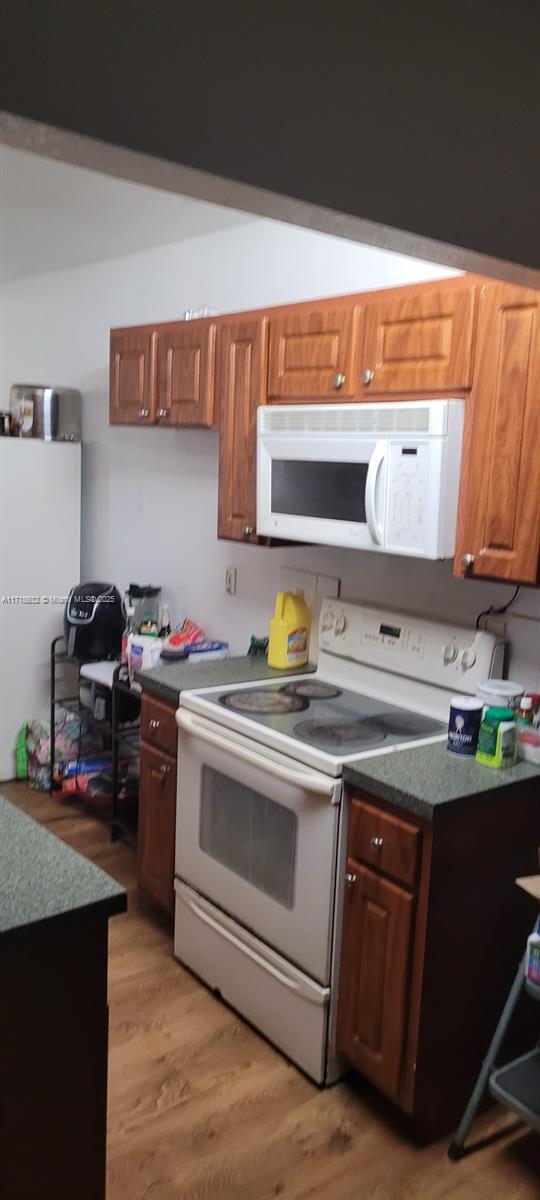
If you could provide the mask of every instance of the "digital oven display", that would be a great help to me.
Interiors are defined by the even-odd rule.
[[[401,636],[401,628],[396,626],[392,626],[387,624],[381,624],[379,631],[381,635],[397,639]]]

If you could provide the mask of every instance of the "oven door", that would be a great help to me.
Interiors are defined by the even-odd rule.
[[[177,876],[322,985],[329,984],[341,783],[202,717],[180,708],[176,716],[180,728],[176,837],[176,872]]]
[[[300,436],[293,434],[260,433],[258,437],[257,466],[257,532],[261,535],[302,541],[374,550],[383,548],[386,511],[387,440],[364,436],[308,432]]]

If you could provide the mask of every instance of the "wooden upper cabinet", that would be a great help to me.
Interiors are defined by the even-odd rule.
[[[536,583],[539,573],[540,517],[540,293],[504,283],[487,283],[482,298],[479,328],[478,367],[474,401],[466,420],[456,560],[456,573],[517,582]]]
[[[193,426],[212,427],[214,423],[214,386],[215,322],[206,320],[179,322],[156,330],[157,381],[157,405],[156,416],[158,424],[177,426]]]
[[[472,285],[461,287],[424,285],[421,290],[400,289],[394,296],[388,291],[382,299],[375,296],[365,306],[365,342],[360,364],[360,399],[368,400],[373,396],[383,393],[391,395],[398,392],[431,393],[469,390],[472,384],[474,360],[476,313],[479,287]]]
[[[155,406],[155,349],[154,334],[151,329],[112,330],[110,336],[110,424],[149,424],[153,422]]]
[[[358,306],[328,307],[310,309],[301,308],[281,315],[270,316],[269,328],[268,401],[308,402],[354,400],[357,387],[357,359],[360,310]]]
[[[216,390],[220,406],[219,497],[218,537],[256,542],[256,429],[257,407],[265,402],[266,388],[268,324],[266,318],[249,320],[241,320],[222,325],[218,333],[216,363]]]
[[[397,1099],[400,1093],[408,1013],[409,983],[414,898],[401,887],[349,858],[343,924],[337,1044],[340,1052],[362,1073],[390,1097]]]

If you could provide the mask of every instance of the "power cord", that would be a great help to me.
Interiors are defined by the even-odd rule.
[[[480,623],[483,617],[488,617],[492,615],[500,615],[505,613],[515,601],[521,589],[521,585],[517,585],[511,597],[507,603],[501,607],[491,606],[485,610],[481,611],[477,616],[476,621],[476,629],[480,629]]]

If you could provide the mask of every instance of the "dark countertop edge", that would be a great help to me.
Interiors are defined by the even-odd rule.
[[[144,672],[135,671],[134,676],[135,680],[139,685],[141,690],[140,694],[154,695],[156,699],[161,699],[170,698],[172,702],[179,702],[180,691],[172,685],[168,685],[160,681],[154,680],[145,676]]]
[[[153,695],[157,699],[178,704],[182,690],[203,690],[207,687],[221,686],[225,687],[238,685],[239,681],[234,679],[230,681],[224,679],[221,684],[209,683],[191,684],[183,689],[162,680],[152,678],[152,670],[157,668],[152,668],[147,671],[134,671],[134,678],[141,690],[139,694]],[[245,680],[241,683],[268,682],[297,675],[316,673],[316,664],[310,662],[301,668],[287,668],[280,671],[272,669],[276,672],[270,676],[268,666],[265,659],[261,666],[261,676],[253,676],[253,680]],[[180,662],[169,665],[197,667],[195,663]],[[162,669],[166,664],[158,664]],[[236,662],[239,656],[234,656]]]
[[[344,764],[343,779],[345,784],[365,790],[367,800],[372,798],[394,806],[407,812],[412,817],[418,817],[432,824],[440,817],[448,812],[449,807],[458,807],[476,801],[480,802],[487,796],[506,794],[514,788],[524,788],[536,782],[537,775],[526,779],[509,781],[504,787],[488,788],[465,795],[451,796],[434,804],[424,800],[417,794],[406,791],[402,787],[378,780],[367,774],[360,779],[361,772],[357,766],[350,768]]]
[[[22,922],[0,932],[0,943],[4,943],[10,940],[23,940],[46,927],[51,928],[66,922],[71,922],[91,916],[108,919],[126,912],[128,907],[126,889],[121,893],[78,906],[76,905],[63,911]]]
[[[410,793],[396,785],[380,782],[367,774],[362,777],[358,767],[350,768],[344,764],[343,773],[344,784],[365,790],[367,799],[373,798],[405,810],[413,816],[417,816],[433,823],[435,809],[445,807],[452,800],[433,805],[416,795]]]

